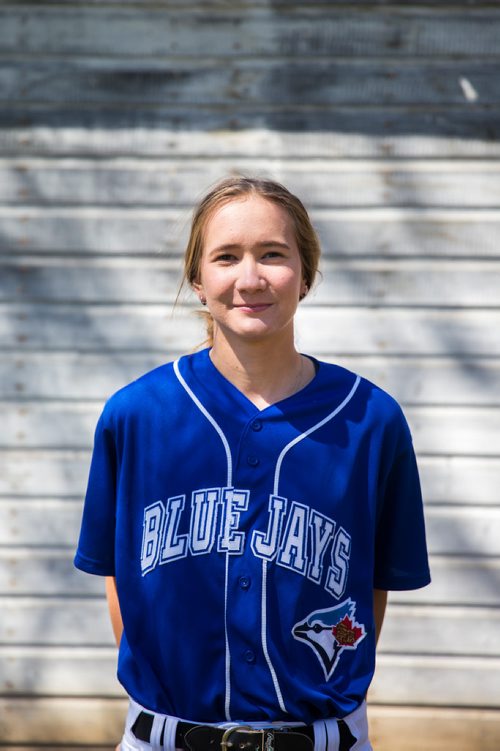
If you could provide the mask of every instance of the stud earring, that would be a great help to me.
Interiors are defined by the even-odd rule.
[[[200,296],[200,298],[199,298],[202,305],[205,306],[207,303],[207,301],[205,297]]]

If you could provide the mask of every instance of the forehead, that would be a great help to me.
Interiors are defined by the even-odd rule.
[[[257,195],[251,195],[231,200],[216,209],[208,217],[205,227],[204,238],[206,246],[227,242],[241,243],[245,242],[267,242],[274,239],[289,242],[295,242],[295,226],[292,217],[285,208],[274,202]]]

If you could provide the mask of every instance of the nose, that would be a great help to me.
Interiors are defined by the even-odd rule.
[[[261,273],[261,270],[256,260],[253,256],[244,257],[238,265],[238,277],[236,281],[236,289],[241,292],[253,292],[261,290],[265,288],[266,282]]]

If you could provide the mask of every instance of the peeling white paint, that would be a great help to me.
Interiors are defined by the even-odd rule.
[[[478,93],[474,87],[471,83],[467,78],[462,77],[458,79],[465,98],[467,101],[472,102],[477,101],[479,97]]]

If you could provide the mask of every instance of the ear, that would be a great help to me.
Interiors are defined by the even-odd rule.
[[[197,281],[196,281],[191,284],[192,289],[198,297],[202,305],[206,305],[206,298],[203,291],[203,287],[201,283]]]
[[[201,295],[199,294],[203,294],[203,286],[200,281],[199,278],[198,278],[191,282],[191,287],[195,293],[199,296]]]

